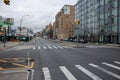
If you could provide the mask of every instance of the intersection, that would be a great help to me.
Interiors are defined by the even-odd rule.
[[[120,62],[119,55],[120,57],[119,51],[120,51],[119,47],[103,47],[81,48],[75,48],[70,45],[69,47],[66,43],[56,42],[51,41],[42,39],[37,39],[36,42],[31,41],[31,42],[20,45],[9,49],[5,51],[0,52],[0,64],[2,64],[0,68],[3,72],[7,70],[15,70],[19,71],[20,70],[24,70],[25,72],[30,69],[30,73],[28,73],[26,74],[30,76],[26,78],[28,78],[32,80],[39,80],[37,79],[44,80],[109,80],[119,80],[120,78],[120,72],[119,74],[120,68]],[[30,65],[28,68],[28,59],[31,59],[30,60]],[[29,51],[29,58],[27,54]],[[32,73],[31,71],[32,69]]]

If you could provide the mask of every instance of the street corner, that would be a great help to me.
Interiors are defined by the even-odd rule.
[[[64,43],[59,43],[63,46],[67,46],[70,47],[74,45],[72,44]]]
[[[26,80],[26,79],[28,76],[28,74],[26,70],[7,70],[0,72],[0,80]]]
[[[4,51],[5,49],[4,48],[0,48],[0,51]]]
[[[20,70],[25,69],[32,69],[33,68],[35,63],[33,59],[31,58],[4,58],[0,59],[0,70],[17,70],[22,69]]]
[[[77,48],[87,48],[85,46],[81,46],[73,45],[70,47]]]

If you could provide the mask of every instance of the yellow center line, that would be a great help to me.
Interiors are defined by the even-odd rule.
[[[0,70],[4,70],[1,66],[0,69]]]
[[[11,64],[15,65],[26,68],[33,68],[35,63],[33,62],[31,62],[31,66],[30,67],[22,64],[13,63]]]
[[[35,63],[33,62],[32,61],[30,68],[33,68]]]
[[[8,61],[0,59],[0,62],[6,62],[4,63],[8,62]]]
[[[19,66],[21,67],[28,68],[28,66],[20,64],[14,63],[11,64]]]
[[[19,64],[14,62],[14,63],[10,63],[14,65],[19,66],[18,68],[16,67],[16,68],[2,68],[2,67],[0,67],[0,70],[21,69],[25,68],[26,70],[27,68],[33,68],[35,64],[35,62],[33,61],[31,62],[30,66],[24,65],[23,64]],[[23,59],[28,59],[28,58],[3,58],[3,59],[0,59],[0,62],[4,62],[6,63],[9,62],[9,60],[23,60]],[[29,58],[29,59],[32,59],[32,58]],[[3,60],[3,59],[5,59]],[[20,68],[21,67],[21,68]]]

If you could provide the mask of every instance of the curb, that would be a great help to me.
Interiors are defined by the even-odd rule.
[[[19,44],[17,45],[11,46],[3,48],[0,48],[0,51],[4,51],[10,48],[17,46],[19,46]]]

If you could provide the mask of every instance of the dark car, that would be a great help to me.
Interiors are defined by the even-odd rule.
[[[81,39],[78,41],[81,43],[87,43],[89,41]]]

